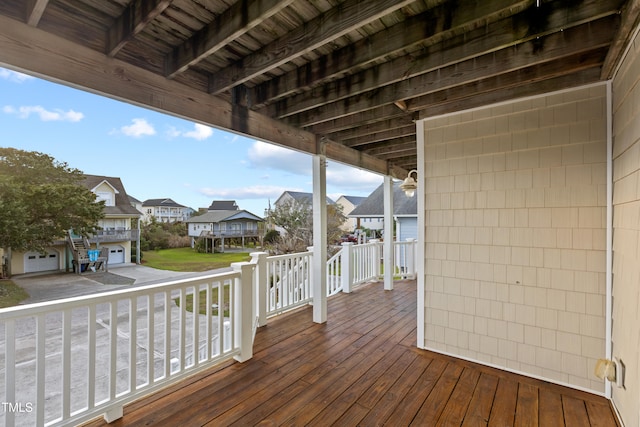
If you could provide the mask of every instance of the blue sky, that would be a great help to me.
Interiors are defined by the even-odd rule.
[[[262,216],[269,200],[273,203],[285,190],[312,192],[311,156],[153,111],[111,99],[0,68],[0,127],[3,131],[0,146],[43,152],[88,174],[120,177],[128,194],[142,201],[152,198],[170,198],[181,204],[194,208],[207,207],[213,200],[234,199],[241,208]],[[335,199],[341,195],[366,196],[384,181],[381,176],[329,160],[327,171],[327,194]]]

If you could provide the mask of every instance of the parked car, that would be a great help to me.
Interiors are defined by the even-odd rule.
[[[340,240],[341,243],[346,242],[358,243],[358,240],[356,236],[352,234],[348,234],[350,235],[343,235]]]

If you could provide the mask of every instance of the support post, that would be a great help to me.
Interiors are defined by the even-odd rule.
[[[394,239],[393,232],[394,228],[393,205],[393,181],[390,175],[386,175],[384,178],[384,230],[383,253],[384,277],[384,290],[393,290],[394,262]]]
[[[255,269],[254,280],[255,284],[254,288],[255,292],[256,309],[258,321],[258,327],[265,326],[267,322],[267,305],[268,301],[267,294],[267,284],[266,265],[268,253],[266,252],[255,252],[250,254],[251,258],[251,263],[256,265]]]
[[[326,157],[323,155],[314,155],[312,159],[313,171],[313,255],[313,321],[317,323],[325,323],[327,319],[327,292],[326,273],[327,251],[327,229],[326,196]]]
[[[346,293],[350,293],[353,285],[353,260],[352,256],[353,248],[353,242],[342,242],[342,257],[340,266],[341,272],[341,276],[342,292]]]
[[[253,357],[253,325],[254,313],[253,306],[254,295],[253,288],[254,265],[248,262],[231,263],[232,270],[240,273],[240,278],[236,279],[234,298],[235,296],[234,317],[235,324],[234,339],[235,345],[240,347],[240,353],[233,358],[239,362],[245,362]]]

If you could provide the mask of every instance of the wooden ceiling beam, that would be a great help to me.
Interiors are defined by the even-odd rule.
[[[485,28],[495,21],[519,12],[535,3],[531,0],[527,0],[514,3],[512,0],[500,0],[486,3],[474,3],[461,6],[456,2],[441,1],[433,4],[433,8],[419,15],[411,17],[400,23],[308,63],[286,74],[263,83],[251,89],[249,94],[253,108],[260,108],[266,104],[304,90],[306,91],[321,84],[393,54],[406,51],[416,45],[429,46],[452,38],[461,32],[468,33],[468,28]],[[405,78],[411,67],[401,67],[399,78]],[[513,29],[509,27],[508,34],[512,38]]]
[[[415,138],[416,128],[415,122],[402,127],[392,128],[364,136],[360,136],[356,138],[341,140],[343,144],[349,147],[361,149],[362,146],[367,146],[379,142],[383,142],[388,140],[413,135]]]
[[[550,35],[534,43],[528,43],[488,54],[481,57],[472,59],[389,85],[380,88],[374,91],[329,104],[297,114],[294,121],[302,126],[307,126],[330,120],[401,100],[409,103],[412,98],[435,92],[458,85],[463,85],[473,81],[541,64],[562,60],[566,55],[596,50],[607,46],[611,39],[610,29],[615,17],[609,17],[599,21]],[[545,46],[538,51],[540,45]],[[580,67],[580,63],[574,66]]]
[[[317,105],[321,98],[312,96],[311,92],[294,98],[298,100],[304,96],[308,99],[299,102],[286,100],[290,106],[287,110],[279,109],[279,118],[285,117],[292,113],[297,113],[299,117],[296,122],[306,125],[332,119],[341,115],[351,114],[383,104],[387,104],[443,89],[452,86],[548,61],[552,61],[577,52],[583,52],[608,45],[611,40],[611,27],[617,20],[617,16],[609,16],[598,21],[552,34],[545,37],[493,52],[457,63],[384,86],[379,82],[377,70],[362,72],[361,76],[367,76],[367,81],[362,85],[373,90],[323,105]],[[265,114],[271,116],[273,105],[263,110]],[[332,92],[325,99],[335,96]]]
[[[606,79],[611,79],[617,65],[620,61],[626,47],[630,43],[631,39],[634,35],[634,30],[640,21],[640,0],[629,0],[621,12],[621,23],[617,30],[602,68],[601,78]]]
[[[406,116],[398,117],[380,122],[374,123],[359,127],[349,129],[338,132],[334,132],[327,135],[329,138],[345,143],[350,140],[355,140],[359,138],[365,138],[372,135],[400,128],[407,128],[411,125],[415,129],[415,122],[416,117]]]
[[[26,0],[26,20],[27,24],[33,27],[37,27],[44,12],[50,0]]]
[[[600,73],[600,67],[596,66],[570,74],[556,76],[548,79],[529,82],[521,82],[517,85],[502,86],[495,90],[487,90],[480,87],[486,82],[476,82],[466,88],[466,96],[461,97],[458,88],[452,88],[448,92],[457,92],[450,94],[456,98],[448,98],[446,94],[442,94],[440,101],[431,103],[419,111],[420,119],[481,107],[515,99],[538,95],[555,91],[559,88],[567,89],[586,85],[598,81]],[[474,89],[478,89],[477,93]]]
[[[23,72],[39,76],[83,90],[196,122],[259,139],[310,154],[319,154],[320,146],[317,135],[295,128],[214,96],[127,63],[94,50],[4,16],[0,16],[0,65]],[[334,160],[382,174],[398,173],[399,169],[386,161],[334,142],[328,145],[327,156]]]
[[[416,148],[416,137],[414,131],[414,135],[402,137],[400,138],[390,139],[383,143],[378,143],[371,147],[363,147],[362,151],[366,153],[377,157],[380,156],[386,156],[401,153],[405,153],[401,155],[406,155],[407,151],[411,152],[411,151],[415,152]]]
[[[125,9],[108,31],[107,40],[107,55],[111,57],[115,56],[124,46],[128,42],[132,40],[152,21],[159,15],[171,4],[172,0],[134,0]]]
[[[599,68],[606,53],[606,47],[583,54],[578,54],[566,57],[561,60],[522,69],[457,86],[412,99],[409,104],[410,111],[421,111],[442,103],[449,103],[453,100],[468,98],[470,94],[477,95],[485,93],[499,92],[547,80],[553,81],[554,77],[572,75],[592,75],[590,74],[580,74],[581,71]],[[598,82],[599,77],[589,82],[582,81],[582,84]]]
[[[212,77],[210,92],[214,94],[221,93],[284,64],[332,41],[337,39],[350,32],[376,20],[411,3],[416,0],[381,0],[365,2],[358,0],[348,0],[336,7],[297,28],[259,50],[228,67],[218,71]]]
[[[408,118],[414,118],[414,114],[405,112],[399,109],[395,105],[389,104],[359,113],[341,117],[336,119],[318,124],[307,128],[311,132],[322,135],[326,135],[333,132],[339,132],[348,130],[359,127],[371,125],[383,121],[391,119],[391,120],[403,117]],[[295,127],[301,127],[296,125],[292,123]]]
[[[165,59],[165,76],[172,78],[177,74],[185,71],[191,66],[217,51],[290,5],[295,0],[252,0],[236,2],[213,21],[203,28],[182,44],[173,49],[172,53],[168,54]]]

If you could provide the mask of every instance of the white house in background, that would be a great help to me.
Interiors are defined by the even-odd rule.
[[[132,206],[142,214],[143,210],[142,204],[143,202],[134,197],[130,195],[128,197],[131,204],[131,206]]]
[[[336,204],[340,205],[342,207],[344,216],[347,216],[361,203],[366,199],[366,197],[358,196],[350,196],[342,195],[336,200]],[[348,218],[345,222],[341,228],[346,232],[353,232],[357,227],[357,218]]]
[[[143,222],[150,222],[152,217],[156,219],[159,222],[170,222],[185,221],[194,213],[193,209],[177,203],[168,197],[163,199],[146,199],[142,204]]]
[[[395,222],[395,233],[397,241],[404,241],[409,238],[417,239],[417,197],[407,197],[403,191],[399,188],[400,182],[395,182],[394,187],[393,198],[394,204],[393,211]],[[357,221],[357,228],[363,227],[372,230],[381,231],[384,227],[384,186],[382,184],[375,190],[351,212],[348,216]]]
[[[205,213],[186,219],[188,235],[191,239],[191,244],[193,248],[199,239],[204,239],[207,252],[217,250],[224,252],[225,245],[235,244],[244,247],[247,242],[260,242],[264,234],[264,220],[251,212],[239,209],[235,201],[214,201]]]

